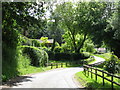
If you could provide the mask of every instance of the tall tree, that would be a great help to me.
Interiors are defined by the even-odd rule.
[[[111,17],[107,20],[108,23],[106,28],[105,31],[106,36],[104,37],[106,37],[105,40],[104,40],[108,47],[110,47],[112,51],[114,51],[115,54],[119,57],[120,57],[120,47],[119,49],[120,43],[120,22],[119,24],[120,20],[120,2],[116,3],[114,8],[111,9],[114,11],[114,12]]]
[[[57,5],[57,6],[54,13],[58,13],[59,17],[61,18],[59,23],[61,27],[62,28],[66,31],[64,32],[68,32],[65,34],[68,34],[71,44],[71,49],[77,53],[79,53],[79,49],[80,50],[78,46],[80,43],[76,42],[76,37],[78,33],[80,34],[79,28],[76,16],[77,16],[77,15],[76,11],[77,13],[76,8],[71,2],[66,2],[64,3],[63,3],[59,5]],[[86,36],[85,37],[86,39]]]
[[[17,47],[19,44],[20,40],[19,36],[20,38],[19,32],[22,32],[23,29],[23,34],[26,35],[26,31],[28,31],[28,27],[35,25],[39,25],[40,28],[42,25],[41,18],[43,14],[43,5],[42,3],[38,5],[37,3],[23,2],[2,2],[2,67],[3,65],[2,71],[2,75],[4,79],[6,79],[14,77],[17,75],[18,75],[18,58],[16,57],[20,56],[17,54],[21,54],[18,51]],[[8,66],[5,66],[6,65]]]
[[[104,15],[105,17],[104,13],[106,9],[107,6],[106,3],[102,2],[104,3],[94,2],[79,2],[78,4],[74,4],[70,2],[66,2],[64,3],[63,3],[59,5],[57,5],[57,7],[55,11],[55,13],[58,13],[59,17],[61,17],[60,23],[62,28],[66,31],[67,31],[67,34],[69,34],[70,40],[72,44],[72,46],[71,44],[73,50],[77,53],[79,53],[80,50],[83,46],[85,41],[89,36],[89,39],[92,35],[90,34],[95,34],[95,30],[97,29],[101,30],[99,29],[104,29],[105,27],[104,22]],[[83,37],[78,43],[77,40],[77,36],[78,34],[82,36]],[[100,27],[103,26],[104,26],[104,27]]]
[[[32,2],[33,3],[27,2],[2,2],[2,17],[3,15],[2,20],[3,24],[2,25],[2,30],[3,42],[7,43],[8,44],[13,46],[14,44],[15,46],[15,40],[17,43],[18,37],[18,35],[14,33],[17,33],[18,31],[24,33],[22,34],[26,35],[26,33],[28,30],[28,28],[37,24],[40,27],[38,28],[42,27],[42,22],[44,21],[40,18],[42,17],[44,12],[43,7],[43,3],[39,3],[39,4]]]

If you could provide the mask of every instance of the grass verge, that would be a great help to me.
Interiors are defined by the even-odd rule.
[[[50,66],[48,67],[38,67],[30,66],[26,68],[19,69],[20,74],[18,75],[24,75],[33,73],[44,72],[44,71],[51,70]]]
[[[106,53],[102,54],[94,54],[94,56],[97,56],[102,58],[107,59],[111,57],[111,53]]]
[[[100,77],[97,78],[97,82],[95,79],[95,75],[93,73],[92,76],[94,78],[91,78],[91,74],[90,72],[89,76],[84,74],[84,72],[82,71],[77,73],[76,72],[75,77],[82,85],[83,86],[87,88],[90,88],[94,90],[102,90],[111,89],[111,83],[109,81],[105,80],[105,84],[103,87],[102,80],[104,80]],[[116,90],[120,90],[120,86],[114,84],[114,89]],[[120,80],[115,78],[114,77],[114,81],[120,83]],[[111,77],[106,75],[105,73],[105,77],[111,79]],[[101,71],[100,73],[99,71],[98,74],[102,75]]]

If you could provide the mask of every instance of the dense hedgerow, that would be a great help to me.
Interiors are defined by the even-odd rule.
[[[48,53],[50,61],[51,60],[66,60],[70,61],[77,60],[86,59],[90,57],[90,54],[88,53],[67,53],[53,52],[49,51]]]
[[[18,50],[16,48],[8,47],[9,46],[4,43],[2,43],[2,81],[5,81],[18,75],[19,74],[17,70],[17,66],[18,60],[17,61],[18,55]]]
[[[36,48],[38,47],[28,46],[21,46],[22,50],[23,48],[23,53],[25,53],[30,57],[31,61],[30,65],[31,64],[33,66],[44,66],[46,62],[47,64],[48,60],[48,54],[43,50]]]

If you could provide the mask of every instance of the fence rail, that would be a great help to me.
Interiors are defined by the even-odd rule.
[[[83,62],[78,61],[80,62],[71,61],[73,62],[69,62],[57,63],[46,63],[45,67],[46,66],[50,66],[52,70],[53,67],[58,68],[65,66],[68,67],[66,66],[79,65],[84,65],[82,64],[86,62],[81,61]]]
[[[111,86],[112,90],[113,90],[114,86],[113,88],[113,84],[115,84],[119,86],[120,86],[120,83],[115,82],[113,79],[114,78],[120,79],[120,77],[119,76],[115,76],[115,75],[109,73],[102,70],[100,70],[94,67],[86,65],[83,66],[83,67],[85,75],[89,74],[88,75],[88,77],[90,73],[91,75],[91,79],[93,76],[92,74],[95,74],[95,78],[97,82],[97,76],[101,77],[102,78],[103,86],[105,85],[105,80],[109,81],[110,83],[111,81]],[[109,79],[104,76],[106,74],[112,77],[110,78],[112,79]],[[97,73],[98,71],[102,73],[102,75],[101,75]],[[92,71],[95,70],[95,72]]]

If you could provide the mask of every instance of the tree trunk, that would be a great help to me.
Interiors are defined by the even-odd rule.
[[[78,53],[80,53],[80,50],[83,46],[87,36],[87,32],[84,36],[84,38],[80,46],[77,48],[75,52]]]
[[[73,41],[74,51],[78,50],[77,49],[75,41],[75,37],[72,33]]]

